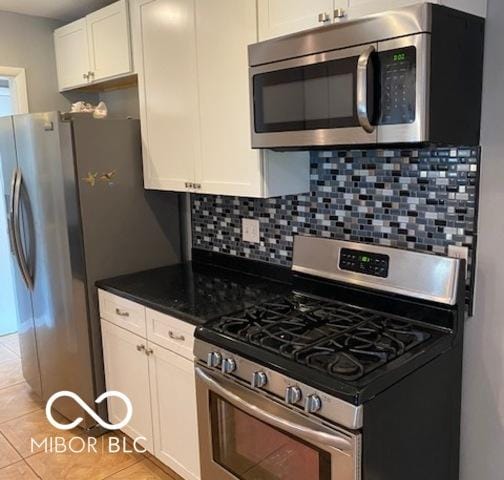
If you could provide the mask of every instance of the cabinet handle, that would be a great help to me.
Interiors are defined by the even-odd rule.
[[[345,17],[346,16],[346,12],[345,10],[341,8],[338,8],[334,10],[334,18],[336,19],[340,19]]]
[[[85,73],[83,75],[83,79],[86,79],[86,81],[89,77],[89,75]]]
[[[196,189],[201,189],[201,184],[197,183],[199,184],[195,184],[192,186]]]
[[[323,13],[319,13],[318,18],[319,23],[325,23],[329,21],[330,21],[330,15],[326,12],[321,12]]]
[[[154,355],[154,350],[152,348],[148,348],[145,350],[145,354],[148,356],[152,355],[153,353]]]
[[[137,351],[141,352],[146,350],[146,348],[144,344],[140,344],[136,346]]]
[[[94,79],[95,73],[91,71],[90,71],[88,73],[88,77],[93,77]]]
[[[170,338],[174,340],[181,341],[185,341],[185,336],[183,335],[178,335],[174,334],[174,332],[170,330],[168,333],[169,337]]]
[[[129,312],[121,310],[118,308],[115,309],[116,314],[122,317],[129,317]]]
[[[193,188],[193,184],[189,182],[185,182],[185,187],[188,188]]]

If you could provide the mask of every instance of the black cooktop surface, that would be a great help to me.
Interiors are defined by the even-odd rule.
[[[196,337],[279,371],[292,378],[355,403],[362,403],[436,356],[450,348],[457,337],[456,332],[447,327],[447,318],[454,318],[455,311],[432,308],[424,304],[407,301],[391,296],[366,294],[362,291],[329,285],[334,295],[330,298],[318,296],[311,291],[296,291],[261,302],[249,307],[210,321],[196,330]],[[315,284],[313,290],[320,291],[321,284]]]
[[[321,299],[297,293],[288,295],[222,318],[211,324],[211,328],[230,337],[242,340],[281,355],[298,363],[325,373],[333,377],[349,380],[356,380],[385,364],[400,357],[410,350],[434,337],[439,336],[439,332],[420,325],[398,316],[393,316],[336,301]]]

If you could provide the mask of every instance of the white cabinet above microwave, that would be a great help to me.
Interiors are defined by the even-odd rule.
[[[422,0],[258,0],[259,39],[264,40],[312,28],[329,25],[334,22],[352,20],[368,15],[378,13],[419,3],[427,3]],[[487,0],[428,0],[432,3],[440,4],[482,17],[486,17]]]
[[[63,91],[81,87],[130,74],[133,70],[131,53],[128,5],[126,0],[119,1],[92,13],[83,18],[55,30],[54,35],[59,91]]]

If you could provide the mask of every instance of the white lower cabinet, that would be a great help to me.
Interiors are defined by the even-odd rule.
[[[198,434],[198,429],[196,413],[196,400],[195,383],[193,362],[179,355],[161,347],[151,345],[153,352],[149,357],[149,368],[154,440],[154,453],[156,457],[186,480],[198,480],[200,476]]]
[[[121,430],[133,439],[145,437],[145,441],[138,442],[158,459],[186,480],[199,480],[200,476],[195,377],[192,353],[195,327],[187,323],[99,289],[99,294],[106,387],[107,391],[113,390],[121,392],[131,400],[133,407],[132,420]],[[126,410],[122,399],[108,398],[109,419],[110,423],[118,423],[125,418]],[[135,322],[123,321],[125,317],[115,318],[116,311],[135,317]]]
[[[149,391],[149,363],[147,355],[145,354],[146,340],[139,336],[102,319],[102,337],[106,383],[107,392],[112,390],[121,392],[129,398],[133,407],[133,415],[131,421],[121,430],[132,438],[143,437],[147,440],[138,442],[150,452],[153,453],[152,419],[149,396],[145,393]],[[109,423],[119,423],[126,417],[126,408],[122,400],[113,397],[108,399]]]

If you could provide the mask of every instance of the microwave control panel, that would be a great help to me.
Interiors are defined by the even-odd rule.
[[[396,49],[383,52],[379,52],[380,86],[380,115],[378,123],[383,125],[394,124],[405,124],[415,122],[416,100],[416,47],[408,47],[400,49]]]
[[[372,253],[356,250],[343,248],[340,252],[339,265],[339,269],[385,278],[388,276],[389,268],[389,255]]]

